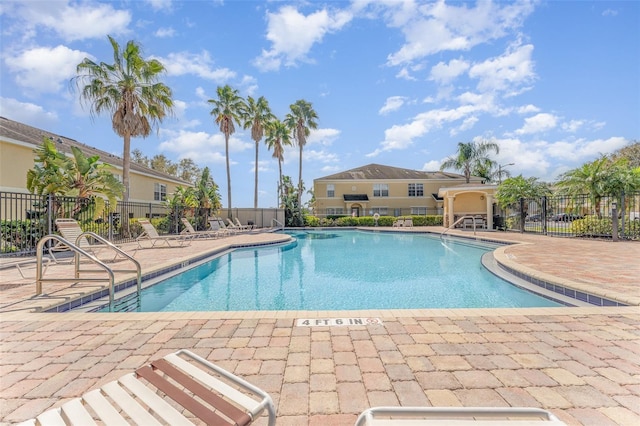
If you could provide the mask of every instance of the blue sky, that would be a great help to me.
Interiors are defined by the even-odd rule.
[[[68,137],[121,156],[122,140],[113,133],[108,115],[92,118],[68,84],[83,57],[111,63],[113,55],[106,35],[112,35],[122,46],[130,39],[141,44],[145,57],[161,59],[168,71],[163,80],[173,91],[176,110],[151,137],[134,139],[131,144],[149,157],[161,153],[174,161],[189,156],[201,167],[209,166],[226,205],[225,140],[209,114],[217,86],[229,84],[245,96],[265,96],[275,114],[282,119],[298,98],[311,102],[318,115],[318,130],[312,133],[303,155],[303,181],[311,189],[314,179],[371,163],[428,171],[437,170],[444,159],[455,153],[458,142],[490,140],[500,145],[499,164],[507,165],[512,174],[552,181],[560,173],[640,139],[640,1],[517,1],[513,2],[331,1],[185,1],[158,0],[92,1],[3,1],[0,5],[1,26],[0,115]],[[233,207],[253,207],[254,145],[249,132],[241,129],[231,139]],[[277,163],[262,144],[259,162],[259,207],[276,206]],[[298,148],[285,151],[284,173],[298,181]]]

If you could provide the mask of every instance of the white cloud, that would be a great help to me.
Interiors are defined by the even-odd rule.
[[[53,48],[45,47],[39,47],[27,50],[17,55],[5,58],[5,62],[10,71],[16,74],[15,78],[16,84],[41,93],[54,93],[59,91],[68,81],[72,77],[76,75],[76,66],[86,57],[91,56],[84,52],[70,49],[65,46],[60,45]]]
[[[502,55],[498,57],[490,59],[478,64],[474,64],[469,71],[469,76],[479,80],[477,87],[481,92],[490,91],[495,91],[506,92],[508,96],[518,94],[525,90],[527,90],[535,78],[534,65],[532,59],[533,45],[516,45],[511,47]]]
[[[453,59],[447,64],[440,62],[432,67],[429,79],[437,82],[441,84],[448,84],[460,75],[468,70],[470,66],[468,62],[461,59]]]
[[[172,8],[172,0],[146,0],[144,1],[150,5],[151,5],[152,9],[156,11],[161,10],[166,10],[170,11]]]
[[[207,80],[211,80],[217,83],[224,83],[236,76],[236,73],[226,68],[214,68],[212,59],[207,51],[203,51],[202,53],[196,54],[185,52],[170,53],[166,58],[157,58],[165,65],[168,75],[180,76],[187,74],[192,74]]]
[[[584,126],[585,122],[582,120],[571,120],[571,121],[563,123],[562,125],[562,129],[568,132],[573,133],[577,132],[578,130]]]
[[[406,102],[407,98],[403,96],[392,96],[387,98],[385,104],[378,112],[381,115],[385,115],[393,111],[400,109]]]
[[[206,132],[195,132],[183,130],[176,131],[163,129],[161,136],[166,139],[158,145],[158,150],[175,153],[180,158],[191,158],[200,163],[225,164],[226,160],[224,135],[221,133],[210,134]],[[231,163],[236,164],[233,160],[233,153],[241,152],[249,149],[253,149],[255,145],[244,141],[232,134],[229,141],[229,147]]]
[[[307,143],[309,145],[313,144],[317,144],[325,146],[330,146],[339,136],[341,132],[340,130],[328,128],[312,130],[308,138]]]
[[[571,141],[561,141],[549,143],[547,149],[547,155],[564,160],[570,160],[570,162],[579,162],[587,160],[591,161],[602,154],[609,154],[625,146],[629,141],[622,137],[611,137],[607,139],[600,139],[588,140],[583,138]]]
[[[443,1],[423,4],[415,8],[404,7],[394,9],[390,8],[387,18],[389,26],[401,28],[407,42],[396,52],[388,56],[388,64],[394,66],[415,61],[417,59],[443,51],[468,50],[479,44],[500,38],[520,27],[523,21],[533,10],[533,2],[525,1],[514,3],[496,3],[483,1],[476,3],[475,7],[470,8],[465,4],[460,3],[448,4]]]
[[[337,154],[328,152],[323,150],[318,151],[316,150],[305,150],[303,156],[303,161],[313,163],[317,162],[324,163],[335,163],[339,162],[339,158]]]
[[[41,106],[31,103],[22,102],[12,98],[8,98],[0,97],[0,115],[15,121],[31,125],[37,127],[46,128],[54,125],[58,120],[57,113],[45,111]]]
[[[530,104],[523,106],[517,108],[517,113],[522,114],[526,114],[535,113],[540,111],[540,108]]]
[[[68,42],[93,38],[103,38],[106,34],[117,35],[127,33],[127,28],[131,21],[131,15],[129,11],[116,9],[109,3],[94,3],[62,1],[40,2],[25,1],[20,3],[16,11],[23,25],[22,31],[26,33],[47,29],[55,33]]]
[[[534,116],[526,118],[523,127],[514,132],[521,135],[526,134],[540,133],[553,129],[557,126],[558,119],[555,115],[547,113],[540,113]]]
[[[176,33],[175,29],[174,29],[170,27],[166,28],[160,28],[155,32],[155,36],[159,38],[169,38],[173,37],[177,34]]]
[[[427,162],[423,165],[421,170],[430,172],[431,171],[438,171],[442,162],[443,161],[439,161],[434,160]]]
[[[308,53],[316,43],[320,43],[325,35],[339,30],[345,25],[350,22],[353,17],[350,12],[341,10],[333,11],[322,9],[305,16],[292,6],[283,6],[275,13],[267,12],[268,21],[266,38],[271,42],[272,46],[270,50],[263,50],[261,55],[254,60],[254,65],[263,71],[278,70],[283,63],[287,67],[296,65],[300,62],[309,62]]]

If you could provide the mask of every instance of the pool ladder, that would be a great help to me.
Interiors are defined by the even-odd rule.
[[[133,311],[141,306],[141,264],[129,254],[102,237],[93,232],[83,232],[77,238],[75,242],[71,242],[57,235],[51,234],[44,237],[38,242],[36,252],[36,295],[42,295],[43,282],[67,282],[71,283],[88,282],[109,282],[109,312]],[[57,241],[59,245],[65,246],[73,252],[74,278],[59,277],[55,278],[45,278],[44,274],[49,263],[45,266],[43,254],[45,250],[45,244],[51,241]],[[115,256],[121,256],[135,264],[135,269],[113,269],[84,249],[80,247],[80,239],[90,237],[103,244],[100,248],[107,248],[115,252]],[[115,301],[115,272],[136,273],[137,288],[136,292]],[[81,257],[87,259],[93,264],[99,267],[99,269],[81,269]],[[80,277],[80,273],[95,273],[97,272],[106,272],[107,277]],[[57,263],[51,248],[49,248],[53,262]]]
[[[474,216],[462,216],[456,221],[443,231],[440,235],[440,239],[443,240],[444,234],[466,219],[472,219],[473,223],[473,229],[474,237],[476,234],[476,221]]]

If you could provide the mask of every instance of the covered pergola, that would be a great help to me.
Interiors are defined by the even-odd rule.
[[[493,214],[494,196],[498,186],[496,185],[476,184],[471,183],[450,187],[444,187],[439,189],[438,196],[444,199],[444,226],[449,227],[459,219],[465,216],[481,217],[484,219],[488,229],[493,229]]]

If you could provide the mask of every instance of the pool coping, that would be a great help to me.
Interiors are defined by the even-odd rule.
[[[568,280],[545,274],[512,261],[505,252],[507,247],[515,245],[530,244],[525,242],[514,242],[485,236],[449,234],[445,239],[465,240],[500,245],[490,252],[498,268],[492,268],[489,261],[482,261],[483,266],[490,272],[515,286],[566,306],[577,307],[593,306],[598,307],[614,307],[635,306],[634,302],[622,301],[615,297],[605,294],[593,285],[589,292],[584,290],[585,285],[579,285]],[[229,251],[244,248],[283,244],[292,241],[292,237],[282,233],[283,239],[278,241],[243,243],[234,243],[203,252],[196,256],[183,259],[169,265],[163,265],[142,274],[143,289],[145,280],[150,285],[149,281],[185,268],[190,268],[201,262],[213,259]],[[83,306],[93,307],[77,311],[94,313],[100,308],[95,303],[109,296],[109,288],[103,288],[57,304],[48,308],[31,312],[60,313],[73,311]],[[295,228],[301,231],[355,230],[373,233],[389,233],[426,234],[442,238],[443,234],[424,229],[414,228],[398,229],[347,227],[333,228]],[[135,278],[120,281],[115,286],[116,293],[136,286]],[[126,296],[122,295],[118,299]]]

